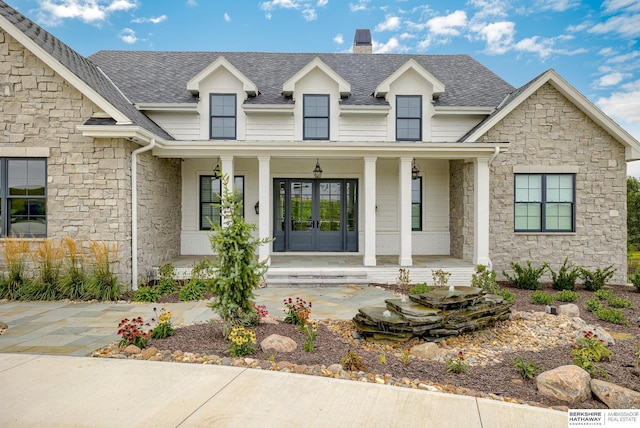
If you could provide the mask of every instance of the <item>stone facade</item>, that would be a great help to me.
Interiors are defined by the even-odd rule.
[[[450,240],[451,256],[456,257],[469,262],[473,261],[474,245],[474,164],[460,160],[452,160],[450,163]]]
[[[603,268],[612,264],[617,270],[612,282],[626,284],[626,183],[625,148],[589,118],[550,84],[545,84],[482,137],[482,141],[506,141],[510,143],[508,152],[498,155],[491,167],[490,238],[490,253],[494,266],[500,277],[503,270],[510,270],[509,263],[530,260],[537,265],[547,261],[556,271],[567,255],[571,263],[590,269]],[[530,172],[543,172],[576,171],[576,233],[514,233],[514,168],[530,167]]]
[[[47,157],[47,236],[51,238],[71,237],[82,243],[92,240],[116,244],[118,256],[113,268],[123,283],[131,283],[131,152],[139,146],[124,139],[94,139],[85,137],[76,128],[100,110],[95,104],[9,35],[0,30],[0,148],[5,156],[26,156]],[[139,159],[139,216],[139,268],[142,273],[159,260],[179,254],[180,206],[180,160],[159,159],[145,153]]]

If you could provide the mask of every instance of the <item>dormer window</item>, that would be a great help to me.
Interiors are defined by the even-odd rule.
[[[210,94],[210,139],[215,139],[236,140],[236,94]]]
[[[303,139],[308,140],[329,140],[329,95],[303,95],[303,112],[304,120]]]
[[[396,96],[396,140],[401,141],[421,141],[422,117],[422,96]]]

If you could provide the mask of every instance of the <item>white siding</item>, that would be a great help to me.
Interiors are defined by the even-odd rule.
[[[144,112],[148,117],[159,125],[177,140],[198,140],[200,137],[200,119],[198,113],[160,112]]]
[[[423,177],[423,230],[428,232],[445,231],[449,232],[449,164],[448,160],[417,160],[417,164]]]
[[[464,135],[481,121],[485,118],[485,116],[477,115],[460,115],[440,115],[432,117],[432,125],[431,129],[433,142],[452,142],[456,141]]]
[[[385,141],[387,137],[387,130],[386,115],[381,115],[369,116],[357,114],[358,115],[344,115],[340,117],[339,124],[339,140],[344,141]]]
[[[294,141],[294,118],[292,114],[251,114],[246,116],[246,140],[263,140],[268,141],[275,140]]]

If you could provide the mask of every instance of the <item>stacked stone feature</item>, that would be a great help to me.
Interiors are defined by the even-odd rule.
[[[511,314],[511,305],[498,295],[488,294],[479,288],[466,286],[437,287],[427,293],[416,295],[410,295],[408,299],[385,299],[386,307],[362,307],[353,319],[359,333],[365,337],[388,340],[405,340],[416,337],[429,341],[438,341],[448,337],[489,327],[500,321],[508,319]]]

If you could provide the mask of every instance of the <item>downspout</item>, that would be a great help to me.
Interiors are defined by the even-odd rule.
[[[138,240],[137,231],[138,227],[137,222],[137,214],[138,210],[137,199],[137,155],[153,149],[156,144],[156,140],[152,137],[148,145],[138,148],[132,152],[132,163],[131,167],[132,183],[132,208],[131,212],[132,218],[131,245],[132,251],[131,262],[132,270],[131,285],[133,291],[137,290],[138,264],[138,253],[137,248]]]

